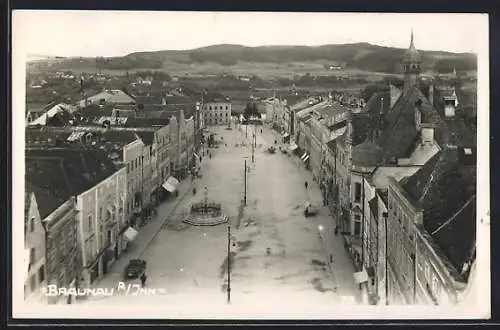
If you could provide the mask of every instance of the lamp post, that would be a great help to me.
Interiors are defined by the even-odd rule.
[[[247,204],[247,161],[245,156],[244,165],[244,206],[248,205]]]
[[[255,142],[254,144],[255,138],[255,130],[254,128],[253,137],[252,135],[252,140],[251,145],[252,143],[252,162],[253,164],[255,159],[254,158]]]
[[[227,260],[228,258],[227,267],[228,278],[227,293],[227,303],[230,304],[231,300],[231,256],[230,252],[231,238],[231,227],[229,223],[228,228],[228,233],[227,252]]]

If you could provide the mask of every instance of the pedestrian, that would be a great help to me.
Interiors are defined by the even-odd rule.
[[[305,181],[305,186],[306,190],[308,187],[308,183],[309,182]]]
[[[330,254],[330,262],[332,265],[333,261],[333,254]]]
[[[141,281],[141,286],[144,288],[146,284],[147,278],[147,276],[145,272],[141,275],[140,279]]]

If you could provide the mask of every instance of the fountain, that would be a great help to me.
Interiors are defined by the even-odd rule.
[[[227,223],[229,219],[222,211],[221,203],[216,203],[208,200],[208,189],[206,186],[204,189],[204,201],[192,204],[189,214],[183,222],[196,226],[213,226],[225,223]]]

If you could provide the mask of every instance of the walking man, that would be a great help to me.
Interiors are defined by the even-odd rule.
[[[145,272],[141,275],[140,280],[141,280],[141,284],[142,288],[144,288],[146,284],[147,278],[147,276]]]

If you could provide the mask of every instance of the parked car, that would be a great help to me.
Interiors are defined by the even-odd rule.
[[[131,259],[125,269],[124,275],[124,279],[127,280],[140,278],[141,275],[145,273],[146,267],[146,261],[142,259]]]

